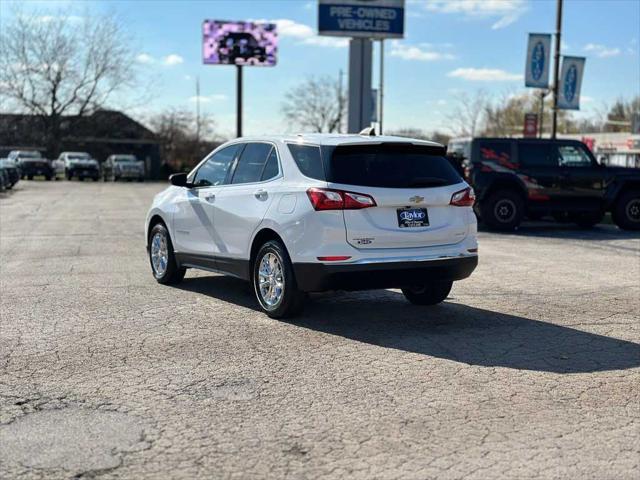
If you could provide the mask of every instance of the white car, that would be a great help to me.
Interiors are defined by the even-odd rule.
[[[90,154],[85,152],[62,152],[57,160],[64,162],[66,178],[71,181],[74,176],[81,180],[88,178],[98,181],[100,177],[100,167],[98,161],[92,158]]]
[[[445,158],[445,146],[431,142],[390,136],[310,134],[300,135],[241,138],[222,144],[187,174],[175,174],[170,177],[171,185],[155,197],[146,219],[147,248],[154,278],[161,284],[180,283],[189,267],[228,274],[252,282],[259,306],[272,318],[292,316],[301,311],[306,293],[333,290],[358,290],[382,288],[401,288],[407,299],[414,304],[433,305],[442,302],[449,294],[453,281],[468,278],[478,263],[477,224],[473,211],[474,193]]]

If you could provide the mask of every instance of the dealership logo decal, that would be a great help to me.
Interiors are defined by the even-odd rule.
[[[576,92],[577,82],[577,69],[575,65],[571,65],[567,71],[563,88],[564,97],[568,103],[572,103]]]
[[[400,218],[405,221],[416,221],[423,220],[426,216],[425,212],[421,210],[414,210],[410,211],[404,211],[400,213]]]
[[[538,41],[533,49],[531,57],[531,73],[534,80],[538,81],[541,77],[544,71],[545,61],[545,54],[543,42]]]

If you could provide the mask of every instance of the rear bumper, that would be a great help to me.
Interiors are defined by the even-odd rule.
[[[321,263],[293,263],[298,288],[307,292],[317,292],[331,290],[362,290],[386,288],[396,288],[437,281],[452,281],[464,279],[471,275],[478,263],[478,257],[474,255],[424,261],[330,265]]]

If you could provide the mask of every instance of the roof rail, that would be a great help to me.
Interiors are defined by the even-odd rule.
[[[371,126],[363,129],[359,132],[359,135],[366,136],[376,136],[375,127]]]

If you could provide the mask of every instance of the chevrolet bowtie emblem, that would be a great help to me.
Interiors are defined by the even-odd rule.
[[[416,196],[411,197],[410,196],[409,201],[417,204],[422,202],[423,200],[424,202],[424,197],[416,195]]]

